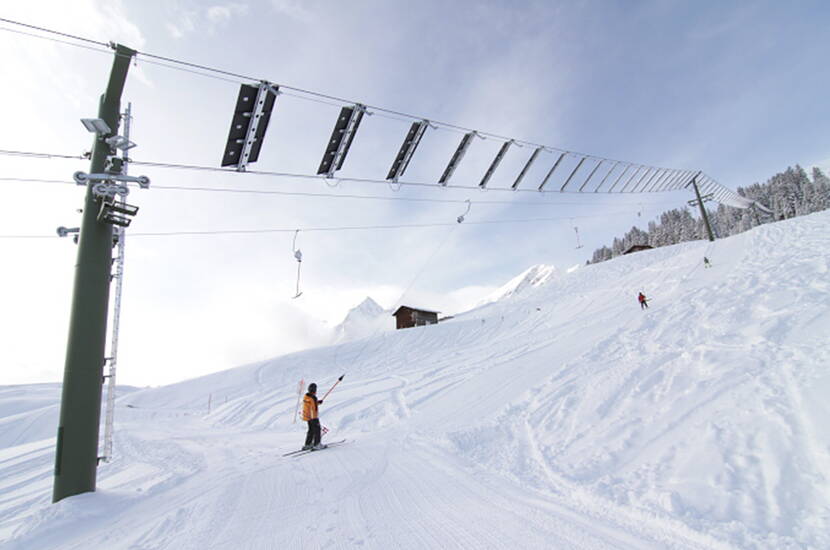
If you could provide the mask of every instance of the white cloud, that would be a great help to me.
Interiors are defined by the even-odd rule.
[[[178,27],[169,22],[165,24],[165,25],[168,30],[170,34],[173,38],[178,39],[183,38],[184,34]]]
[[[271,0],[271,4],[275,11],[301,21],[307,22],[313,17],[310,11],[306,9],[301,2],[294,0]]]
[[[243,4],[231,3],[229,4],[212,6],[207,9],[207,17],[209,21],[215,24],[224,23],[228,21],[234,16],[246,15],[248,11],[248,6]]]

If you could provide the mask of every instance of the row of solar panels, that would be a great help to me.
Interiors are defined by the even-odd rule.
[[[734,200],[738,195],[696,171],[650,167],[596,158],[585,155],[580,158],[558,191],[563,192],[572,182],[586,160],[591,159],[596,164],[578,188],[581,193],[605,163],[612,164],[593,191],[615,192],[657,192],[686,188],[694,181],[713,192],[715,200],[729,197]],[[236,166],[237,170],[244,172],[246,165],[257,160],[279,88],[264,82],[257,85],[241,85],[221,166]],[[341,109],[317,172],[329,178],[341,168],[366,110],[365,105],[355,104]],[[388,181],[396,182],[405,172],[422,138],[430,124],[429,120],[420,120],[412,123],[386,177]],[[446,186],[478,133],[471,131],[464,135],[437,183]],[[485,187],[515,140],[504,142],[479,183],[480,189]],[[546,148],[540,146],[535,148],[512,184],[511,189],[517,189],[533,163]],[[569,152],[553,151],[560,154],[537,188],[542,192]]]

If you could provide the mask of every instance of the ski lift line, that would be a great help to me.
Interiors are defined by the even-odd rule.
[[[611,168],[606,174],[603,178],[600,183],[594,191],[594,193],[598,192],[599,190],[604,184],[608,178],[614,171],[620,163],[620,161],[615,161]]]
[[[8,156],[17,156],[29,158],[61,159],[82,160],[88,160],[82,155],[72,155],[23,151],[0,149],[0,154]]]
[[[298,228],[275,228],[273,229],[230,230],[181,231],[130,233],[131,237],[199,236],[216,235],[246,235],[284,233],[298,232]],[[362,230],[414,229],[440,227],[453,227],[460,224],[456,223],[438,222],[439,223],[361,226],[319,227],[300,228],[299,231],[308,232],[330,232]],[[518,223],[529,223],[559,221],[574,219],[606,218],[610,216],[630,216],[630,210],[617,213],[606,213],[599,215],[567,216],[557,217],[527,218],[495,220],[486,220],[463,222],[467,225],[492,225]],[[60,239],[58,235],[0,235],[4,239]]]
[[[131,163],[142,166],[159,168],[180,169],[235,174],[245,174],[261,176],[304,179],[325,180],[324,176],[318,175],[270,171],[248,170],[241,172],[231,168],[220,168],[216,167],[131,160]],[[538,190],[495,187],[487,189],[493,191],[539,193],[559,193],[559,191],[546,191],[542,189],[558,164],[554,164],[554,166],[543,181]],[[374,178],[339,177],[335,178],[340,182],[367,183],[388,185],[388,181]],[[437,184],[424,182],[411,182],[398,181],[397,184],[402,186],[435,188]],[[479,186],[448,184],[440,186],[449,189],[468,190],[479,190]],[[580,194],[576,191],[565,191],[565,193]],[[609,191],[605,194],[613,194]],[[560,157],[564,157],[564,152]]]
[[[539,147],[552,152],[569,152],[559,148],[517,139],[485,131],[478,131],[458,125],[381,107],[365,103],[350,100],[315,91],[278,83],[280,90],[289,90],[308,96],[330,100],[343,106],[359,103],[365,105],[368,109],[402,117],[409,121],[427,118],[435,125],[440,126],[460,132],[467,133],[474,131],[483,136],[504,141],[512,141],[518,144]],[[242,82],[261,82],[263,79],[177,59],[136,50],[135,58],[147,58],[172,64],[178,66],[162,65],[175,70],[183,70],[182,67],[188,67],[191,74],[210,76],[203,73],[193,71],[192,69],[210,72],[237,79]],[[4,22],[34,29],[39,31],[58,35],[111,48],[111,44],[64,33],[41,27],[38,27],[7,19],[0,18],[0,22]],[[570,151],[575,154],[598,160],[614,161],[615,159]]]
[[[152,189],[165,191],[206,192],[290,196],[317,198],[336,198],[366,200],[375,200],[448,204],[464,204],[467,200],[461,199],[439,199],[416,197],[404,197],[327,193],[316,193],[310,192],[231,188],[154,185]],[[548,207],[564,205],[583,206],[593,206],[583,201],[558,201],[554,203],[533,201],[489,200],[477,200],[472,202],[477,205],[519,205]],[[77,187],[76,181],[52,179],[12,177],[0,177],[0,182],[41,183],[52,183]],[[649,204],[662,205],[676,205],[677,201],[656,201]],[[137,186],[138,184],[127,183],[128,186]]]
[[[106,44],[101,47],[96,47],[79,44],[68,41],[18,30],[5,27],[0,27],[0,31],[3,31],[18,34],[62,44],[68,45],[73,47],[85,49],[101,53],[111,54],[112,50]],[[4,21],[1,18],[0,21]]]
[[[588,178],[584,181],[582,185],[579,187],[578,192],[582,192],[584,188],[590,181],[591,180],[598,169],[603,163],[605,161],[599,161],[592,170],[589,174]]]
[[[4,18],[0,18],[0,22],[12,24],[43,32],[44,32],[61,36],[75,40],[94,44],[105,47],[110,47],[109,43],[94,40],[79,36],[61,32],[41,27]]]

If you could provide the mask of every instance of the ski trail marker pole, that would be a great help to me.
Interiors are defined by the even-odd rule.
[[[298,384],[298,394],[297,403],[295,407],[295,413],[294,418],[292,423],[296,423],[297,416],[301,397],[302,395],[302,391],[304,387],[304,379],[301,379]]]
[[[331,392],[342,380],[345,375],[346,374],[342,375],[341,375],[331,388],[330,388],[324,396],[320,401],[324,401],[325,399]]]

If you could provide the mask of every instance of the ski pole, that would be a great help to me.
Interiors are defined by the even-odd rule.
[[[331,392],[342,380],[345,375],[346,374],[342,375],[341,375],[331,388],[330,388],[324,396],[320,401],[324,401],[325,399]]]
[[[292,423],[296,423],[297,416],[299,408],[300,400],[302,395],[302,391],[304,387],[304,379],[301,379],[298,384],[298,394],[297,403],[295,407],[295,413],[294,418]]]

